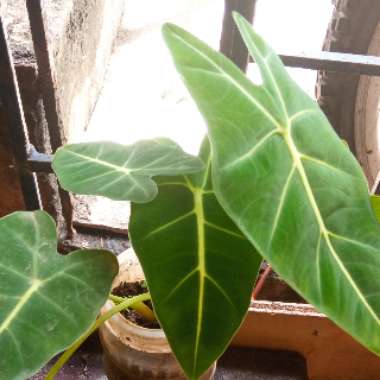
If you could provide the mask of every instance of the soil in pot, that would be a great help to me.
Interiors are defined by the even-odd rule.
[[[147,292],[148,290],[145,281],[137,281],[133,282],[121,282],[117,287],[113,289],[112,294],[122,297],[127,297],[127,298],[139,295]],[[124,317],[133,323],[145,328],[155,329],[159,329],[161,328],[158,321],[151,321],[144,318],[141,314],[134,310],[130,309],[125,309],[121,313]],[[152,302],[149,300],[143,303],[152,310],[153,310]]]

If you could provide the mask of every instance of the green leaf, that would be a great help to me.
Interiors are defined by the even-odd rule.
[[[58,177],[63,188],[79,194],[100,195],[116,200],[127,200],[140,203],[151,201],[157,194],[157,186],[150,177],[160,175],[178,175],[196,172],[203,169],[203,163],[197,158],[185,153],[178,145],[169,139],[162,138],[151,140],[142,140],[132,145],[126,146],[109,142],[72,144],[60,148],[55,154],[53,162],[53,168]]]
[[[132,243],[142,265],[153,300],[155,311],[175,354],[189,378],[196,379],[212,364],[225,349],[247,311],[261,258],[220,206],[211,187],[210,173],[209,146],[206,142],[201,152],[201,157],[208,161],[207,168],[202,172],[187,176],[157,178],[159,194],[154,201],[141,205],[133,205],[129,230]]]
[[[371,195],[370,200],[377,219],[380,223],[380,196],[375,195]]]
[[[108,296],[112,281],[118,270],[117,260],[110,252],[100,250],[78,251],[65,256],[59,255],[56,251],[57,240],[55,224],[48,214],[41,211],[34,212],[18,212],[0,219],[0,378],[5,380],[16,379],[24,380],[35,372],[56,354],[69,346],[90,327]]]
[[[213,183],[219,200],[227,212],[263,256],[284,279],[305,298],[372,351],[380,355],[380,229],[369,200],[367,184],[360,167],[352,155],[335,133],[316,103],[297,86],[287,73],[278,57],[252,29],[242,17],[235,16],[239,28],[261,71],[263,85],[258,86],[249,81],[239,69],[224,57],[178,27],[168,25],[163,30],[177,67],[208,124],[213,154]]]

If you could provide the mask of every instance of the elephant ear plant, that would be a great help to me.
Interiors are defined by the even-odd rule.
[[[173,25],[164,26],[164,35],[177,67],[208,125],[208,140],[204,142],[199,159],[186,156],[175,144],[165,139],[139,143],[126,149],[114,144],[104,143],[69,145],[59,150],[54,160],[54,168],[63,186],[69,190],[85,194],[95,194],[133,201],[130,229],[132,244],[143,266],[156,314],[174,352],[189,379],[197,379],[224,350],[244,317],[261,258],[265,258],[282,277],[306,299],[374,353],[380,354],[380,229],[371,205],[365,180],[360,167],[345,145],[336,135],[318,106],[291,79],[277,56],[240,16],[235,15],[235,20],[250,51],[261,71],[263,85],[255,85],[230,61],[187,32]],[[40,283],[28,279],[31,291],[27,286],[14,295],[8,288],[2,292],[20,298],[0,322],[0,339],[14,340],[8,329],[21,313],[30,297],[42,289]],[[22,343],[27,347],[34,327],[29,321],[30,332],[10,347],[24,359]],[[66,339],[48,352],[56,352],[76,337],[64,335]],[[0,365],[4,365],[4,343],[0,343]],[[81,298],[82,292],[69,289],[74,300]],[[104,291],[94,306],[94,311],[106,297]],[[20,371],[10,373],[9,378],[23,378]],[[27,329],[24,320],[20,317],[18,328]],[[97,286],[94,277],[88,280],[88,287]],[[46,355],[33,363],[33,368],[42,363]],[[107,285],[115,273],[112,263]],[[29,368],[27,363],[19,360],[20,368]],[[116,306],[116,312],[132,303]],[[38,305],[40,298],[36,298],[30,306]],[[8,360],[15,360],[16,354],[8,355]],[[87,333],[72,346],[77,347]],[[64,354],[61,364],[70,356]],[[73,335],[78,335],[83,325]]]
[[[161,177],[156,179],[160,195],[152,202],[133,206],[130,230],[133,245],[144,269],[158,319],[163,327],[174,352],[190,379],[197,379],[221,353],[241,321],[248,304],[248,298],[257,270],[256,251],[247,249],[243,235],[252,245],[295,290],[373,352],[380,354],[380,229],[372,208],[365,179],[359,165],[346,146],[337,136],[316,103],[305,94],[289,76],[278,57],[239,15],[235,15],[236,22],[250,52],[261,71],[262,85],[255,85],[229,60],[174,24],[164,26],[164,35],[177,67],[208,125],[211,153],[206,155],[207,143],[201,155],[207,163],[205,172],[176,178]]]
[[[118,271],[118,262],[113,254],[103,250],[80,250],[65,256],[59,255],[56,250],[57,242],[56,227],[51,217],[43,211],[34,212],[18,212],[0,219],[0,376],[1,380],[18,379],[27,379],[56,354],[71,346],[46,377],[51,379],[60,367],[85,338],[110,316],[126,307],[135,306],[137,310],[140,302],[148,298],[146,294],[128,299],[94,322],[99,310],[109,296],[112,281]],[[94,193],[110,187],[110,196],[116,198],[121,196],[138,201],[148,201],[156,195],[157,187],[150,177],[157,174],[188,173],[201,170],[204,166],[201,160],[185,153],[174,143],[167,139],[158,139],[153,141],[142,141],[126,148],[117,144],[91,144],[75,148],[67,146],[64,167],[69,170],[68,181],[74,179],[77,187],[86,184],[94,185],[92,181],[96,178]],[[98,164],[102,162],[103,166],[87,167],[87,159]],[[55,158],[58,165],[62,156],[58,152]],[[120,193],[115,186],[119,183],[123,185]],[[71,166],[70,161],[74,156],[76,163]],[[135,171],[139,171],[140,175],[134,176]],[[105,156],[107,161],[102,161]]]
[[[254,281],[258,272],[261,259],[257,252],[228,216],[217,201],[211,182],[211,160],[208,141],[204,140],[200,154],[206,165],[205,170],[186,176],[156,178],[159,194],[152,202],[144,204],[133,204],[129,230],[131,240],[144,271],[154,304],[155,312],[173,350],[189,378],[198,378],[225,349],[236,330],[240,325],[249,307]]]
[[[131,200],[131,192],[119,185],[127,175],[132,175],[138,184],[156,166],[161,166],[160,171],[164,176],[155,177],[155,182],[151,181],[159,195],[149,203],[147,198],[134,197],[129,228],[130,238],[143,268],[154,305],[155,312],[174,352],[189,378],[198,378],[226,348],[234,333],[241,323],[248,309],[254,283],[261,261],[261,257],[224,211],[215,197],[211,181],[211,158],[208,140],[205,139],[193,174],[184,167],[169,167],[165,174],[165,155],[157,157],[157,161],[135,168],[134,161],[141,162],[147,150],[134,153],[132,149],[128,157],[112,156],[118,145],[109,143],[102,143],[71,145],[62,148],[56,154],[53,166],[63,185],[68,190],[76,190],[86,194],[100,194],[114,199]],[[156,140],[135,144],[154,149]],[[178,165],[180,161],[178,156],[174,161],[169,159]],[[106,182],[105,177],[109,177],[112,182]],[[122,196],[114,196],[117,190]],[[198,162],[205,162],[202,168]],[[179,148],[171,143],[171,147]]]
[[[178,69],[207,123],[212,150],[213,184],[218,200],[244,234],[262,255],[285,280],[305,298],[374,353],[380,354],[380,229],[369,200],[366,182],[358,163],[335,133],[315,102],[302,91],[289,76],[278,57],[241,16],[235,14],[235,21],[251,54],[260,68],[263,84],[259,86],[252,83],[228,60],[185,31],[173,25],[164,26],[164,35]]]

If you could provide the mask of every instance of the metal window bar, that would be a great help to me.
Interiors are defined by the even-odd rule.
[[[25,206],[27,210],[42,208],[42,204],[40,190],[34,173],[45,172],[51,172],[51,156],[37,152],[29,140],[29,133],[33,133],[25,123],[23,107],[20,99],[18,83],[11,52],[8,45],[6,27],[1,17],[1,39],[0,43],[1,61],[0,69],[2,73],[3,80],[2,90],[0,95],[3,103],[7,109],[8,127],[20,180]],[[45,116],[48,125],[50,144],[53,152],[63,144],[63,138],[60,133],[61,129],[57,108],[56,96],[53,81],[48,48],[41,4],[41,0],[26,0],[35,54],[37,59],[38,75],[38,82],[41,90]],[[49,203],[54,205],[53,210],[60,228],[61,238],[72,238],[72,206],[69,194],[58,186],[58,197],[53,198],[53,194],[47,194]]]
[[[17,169],[24,198],[25,206],[27,210],[35,210],[41,208],[41,201],[35,174],[28,169],[27,163],[31,149],[28,132],[26,126],[20,95],[11,53],[8,46],[7,37],[7,33],[2,19],[0,14],[0,73],[1,77],[0,94],[0,99],[7,110],[7,121],[9,132],[9,136],[11,141]]]
[[[2,77],[2,85],[0,89],[0,98],[8,110],[8,122],[14,154],[20,178],[26,209],[31,210],[41,207],[38,186],[34,173],[47,172],[52,172],[51,166],[52,156],[37,152],[29,141],[27,127],[24,120],[22,104],[20,100],[17,80],[11,55],[8,47],[5,26],[0,14],[0,73]],[[63,142],[63,138],[60,134],[59,121],[57,110],[57,104],[52,79],[52,73],[49,58],[48,46],[43,21],[43,14],[40,0],[26,0],[39,73],[42,79],[42,84],[44,105],[51,138],[51,144],[54,152]],[[345,72],[373,76],[380,76],[380,57],[339,53],[322,52],[317,55],[288,55],[284,54],[280,56],[286,66],[315,70]],[[234,62],[239,68],[245,72],[250,62],[248,52],[232,19],[232,12],[237,11],[253,24],[257,0],[225,0],[225,7],[220,45],[220,50]],[[66,212],[64,216],[70,233],[72,226],[72,207],[68,194],[61,189],[60,194],[62,206]],[[380,190],[379,184],[375,192]]]
[[[29,18],[35,54],[37,59],[38,73],[38,78],[42,94],[45,116],[49,132],[50,143],[53,153],[66,142],[62,133],[63,129],[60,118],[58,114],[58,104],[53,79],[52,68],[50,60],[48,43],[45,30],[43,11],[41,0],[26,0],[26,4]],[[61,213],[63,217],[63,227],[65,230],[65,237],[70,239],[73,235],[72,223],[73,219],[73,208],[69,193],[62,189],[58,183],[58,190]]]

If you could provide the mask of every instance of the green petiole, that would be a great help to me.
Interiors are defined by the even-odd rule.
[[[53,380],[57,374],[60,370],[71,357],[75,352],[88,337],[94,332],[106,321],[114,315],[125,309],[132,307],[135,308],[135,306],[143,302],[151,299],[150,293],[145,293],[140,295],[129,298],[124,298],[120,297],[123,301],[116,305],[106,313],[98,318],[94,323],[90,329],[84,334],[65,351],[54,365],[50,370],[46,376],[44,380]],[[109,298],[112,300],[113,295]]]
[[[154,312],[146,305],[142,302],[140,302],[133,305],[132,309],[139,313],[142,316],[147,320],[151,322],[157,321]],[[112,295],[112,293],[109,297],[110,301],[111,299],[115,304],[119,304],[124,301],[128,298]]]

